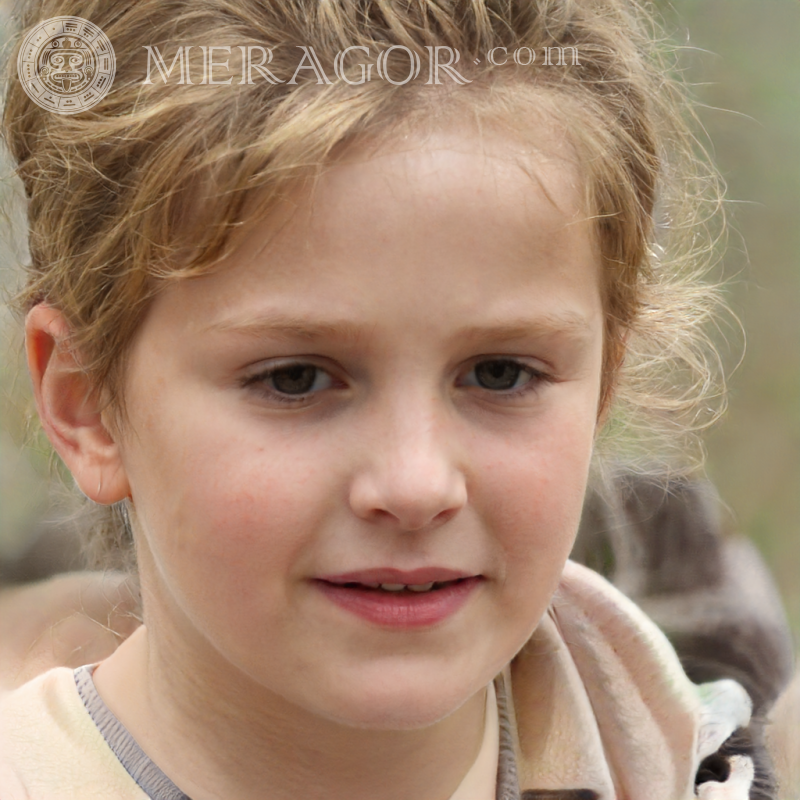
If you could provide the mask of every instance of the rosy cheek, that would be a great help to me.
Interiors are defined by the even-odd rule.
[[[492,510],[492,525],[497,539],[520,569],[536,569],[546,557],[560,559],[568,553],[579,519],[591,446],[585,431],[561,428],[560,437],[552,432],[556,425],[549,429],[532,430],[512,448],[505,442],[498,446],[494,457],[486,460],[476,482],[477,502]]]
[[[281,461],[242,448],[231,454],[219,454],[194,472],[192,480],[187,482],[179,500],[172,505],[173,531],[172,558],[188,557],[210,570],[235,574],[258,572],[280,561],[290,561],[314,533],[316,508],[324,503],[323,487],[309,487],[316,477],[316,470],[303,469],[298,458]],[[310,497],[316,497],[314,505],[308,501]]]

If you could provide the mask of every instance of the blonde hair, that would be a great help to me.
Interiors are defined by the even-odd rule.
[[[208,271],[224,256],[252,198],[259,198],[257,214],[275,206],[292,186],[319,173],[343,145],[359,137],[392,138],[402,126],[436,125],[456,112],[470,114],[479,125],[499,122],[526,136],[525,119],[542,107],[565,129],[586,177],[587,204],[595,216],[604,269],[605,336],[602,408],[615,396],[607,438],[618,442],[633,428],[662,433],[661,444],[674,445],[715,416],[708,403],[722,394],[714,378],[715,354],[703,330],[718,302],[718,291],[701,280],[714,252],[707,222],[720,205],[716,175],[696,154],[683,87],[669,76],[669,65],[645,7],[623,0],[291,0],[275,3],[253,0],[135,0],[45,0],[29,4],[22,16],[22,32],[46,18],[68,15],[89,19],[108,35],[116,52],[117,72],[112,91],[93,109],[74,115],[58,115],[35,105],[11,75],[3,119],[4,135],[27,194],[31,264],[17,304],[21,312],[44,300],[61,310],[71,326],[73,345],[94,384],[125,417],[122,386],[127,348],[155,293],[163,283]],[[320,84],[313,70],[299,72],[295,82],[216,85],[156,81],[144,85],[149,45],[158,47],[169,62],[177,46],[193,46],[193,59],[208,45],[231,45],[231,73],[236,74],[242,46],[274,47],[269,70],[285,79],[296,71],[301,46],[312,48],[332,81]],[[329,70],[338,53],[351,46],[367,47],[358,60],[370,61],[395,44],[426,60],[436,46],[459,51],[458,72],[472,83],[447,88],[427,85],[424,74],[407,84],[408,60],[383,60],[384,78],[355,85],[360,71],[355,64],[342,80]],[[578,63],[544,64],[494,66],[485,56],[493,47],[514,51],[523,46],[541,54],[546,47],[575,47]],[[118,551],[128,546],[117,523],[99,526],[99,539]]]

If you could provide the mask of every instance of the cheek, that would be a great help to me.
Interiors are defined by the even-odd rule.
[[[187,618],[192,628],[243,665],[256,655],[266,657],[252,642],[279,640],[297,624],[296,594],[309,552],[313,552],[316,534],[323,528],[326,486],[310,486],[320,475],[294,464],[264,466],[263,459],[238,452],[234,455],[222,453],[196,470],[175,494],[155,505],[146,535],[150,558],[148,569],[142,563],[142,584],[149,583],[148,597],[158,614],[168,613],[174,619]],[[311,496],[318,500],[315,506],[307,501]],[[147,582],[146,570],[154,580]]]
[[[573,416],[567,410],[531,426],[527,431],[501,442],[486,443],[480,476],[476,481],[477,505],[484,509],[504,553],[509,572],[516,572],[521,580],[533,577],[541,581],[546,570],[559,574],[570,551],[579,525],[592,451],[594,425],[582,416]]]
[[[522,648],[546,612],[559,581],[579,524],[591,456],[593,425],[574,423],[582,416],[552,415],[503,440],[492,437],[481,442],[480,451],[484,454],[474,478],[473,503],[480,513],[483,527],[490,531],[497,546],[494,573],[497,579],[492,588],[492,606],[485,637],[487,662],[501,654],[504,661],[497,662],[498,670]]]
[[[324,470],[318,447],[289,449],[279,436],[259,443],[257,430],[250,429],[247,436],[234,425],[193,426],[191,417],[168,429],[152,427],[140,438],[141,446],[133,476],[134,501],[149,548],[161,571],[167,573],[169,585],[194,593],[207,592],[209,584],[244,601],[248,595],[281,592],[279,577],[298,570],[304,549],[308,548],[329,511],[336,478],[330,469]]]
[[[313,520],[321,515],[319,509],[324,502],[321,497],[316,474],[298,468],[298,463],[274,464],[265,465],[256,453],[252,459],[218,457],[214,468],[199,474],[180,500],[174,504],[169,515],[174,519],[182,537],[174,541],[174,549],[193,552],[214,564],[258,568],[257,562],[272,562],[290,557],[313,537]],[[307,501],[312,497],[317,498],[316,506]]]

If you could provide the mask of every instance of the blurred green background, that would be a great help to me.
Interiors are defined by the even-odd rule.
[[[797,637],[800,632],[800,265],[800,4],[799,0],[678,0],[658,3],[671,37],[682,47],[679,62],[702,105],[700,117],[713,145],[713,154],[727,183],[732,229],[724,265],[731,284],[730,301],[747,331],[746,358],[730,380],[730,411],[710,437],[708,471],[735,515],[740,530],[752,537],[766,557],[778,581]],[[0,559],[21,553],[52,500],[47,481],[49,459],[42,443],[22,447],[26,440],[27,380],[17,358],[22,340],[4,310],[1,322],[4,336],[0,366]],[[4,237],[0,254],[3,288],[12,288],[17,280],[13,265],[19,257],[19,245]],[[0,23],[7,18],[7,7],[0,1]],[[14,189],[10,184],[0,187],[5,196]]]
[[[730,379],[730,411],[709,437],[708,471],[737,519],[739,527],[758,544],[779,582],[798,642],[800,631],[800,2],[796,0],[680,0],[659,4],[674,39],[686,46],[680,58],[702,108],[699,115],[713,145],[713,156],[728,185],[728,210],[732,228],[724,261],[725,273],[732,281],[729,301],[743,323],[747,338],[744,362]]]

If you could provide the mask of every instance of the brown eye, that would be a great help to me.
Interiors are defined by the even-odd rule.
[[[285,360],[244,379],[241,384],[249,390],[255,392],[266,402],[280,402],[301,405],[311,403],[318,393],[340,387],[329,372],[313,363]]]
[[[523,383],[527,382],[531,376],[531,371],[518,362],[505,359],[494,359],[478,363],[474,369],[475,383],[482,388],[494,391],[505,391],[519,387],[521,376],[525,379]]]
[[[321,371],[315,366],[308,364],[295,364],[279,368],[269,372],[269,382],[274,390],[283,394],[296,395],[305,394],[313,390],[318,379],[318,375]]]

